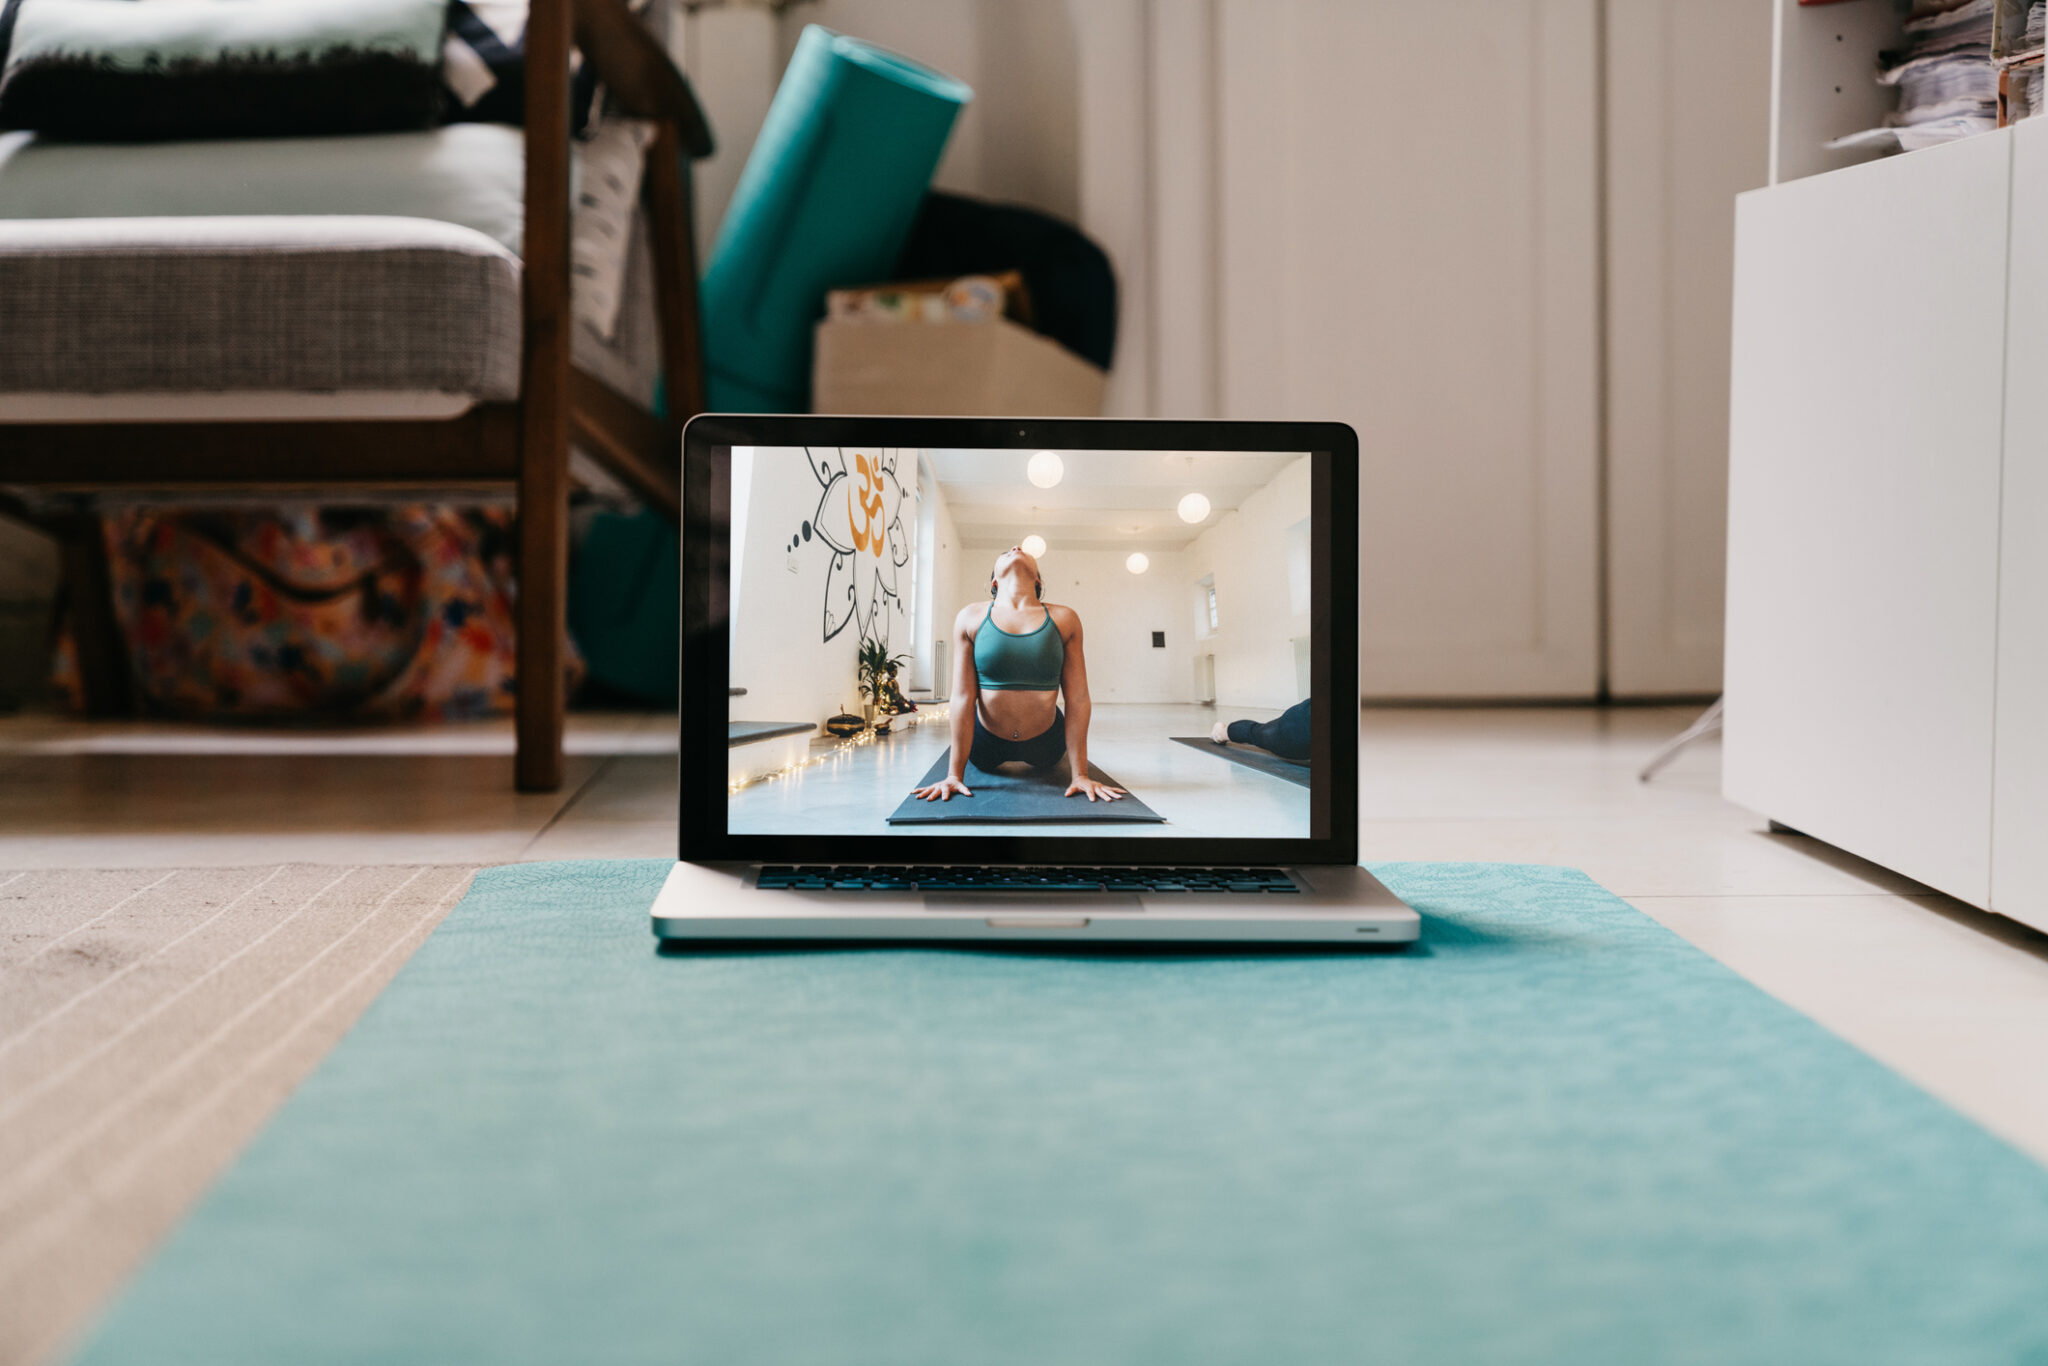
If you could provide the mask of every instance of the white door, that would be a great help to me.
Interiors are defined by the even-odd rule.
[[[1724,612],[1730,298],[1732,287],[1735,194],[1767,183],[1774,0],[1639,0],[1607,6],[1608,478],[1608,683],[1614,695],[1630,697],[1717,692],[1721,686]]]
[[[2010,133],[1993,133],[1754,192],[1738,202],[1732,382],[1725,793],[1751,809],[1980,906],[1989,897],[1993,723]]]
[[[1215,109],[1220,417],[1346,420],[1358,429],[1363,457],[1362,690],[1375,696],[1590,697],[1597,691],[1598,236],[1596,0],[1478,0],[1455,9],[1403,0],[1219,0]]]

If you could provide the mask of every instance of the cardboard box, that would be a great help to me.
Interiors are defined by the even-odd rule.
[[[813,412],[839,414],[1055,416],[1100,416],[1104,395],[1106,373],[1048,339],[1007,320],[967,323],[826,321],[817,325],[813,381]]]

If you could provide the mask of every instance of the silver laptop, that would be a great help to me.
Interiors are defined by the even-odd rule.
[[[1375,946],[1415,940],[1420,920],[1357,862],[1358,453],[1355,432],[1341,424],[701,415],[684,432],[679,856],[651,912],[662,940],[1063,941],[1077,943],[1312,942]]]

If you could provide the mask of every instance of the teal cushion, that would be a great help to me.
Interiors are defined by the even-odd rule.
[[[392,131],[433,126],[441,111],[440,55],[446,20],[445,0],[289,0],[289,4],[226,0],[7,0],[0,10],[0,126],[83,140],[134,141],[189,138]]]
[[[673,707],[678,697],[679,621],[679,539],[674,529],[653,512],[645,509],[633,514],[601,513],[590,524],[571,561],[568,610],[570,630],[593,679],[637,699]]]

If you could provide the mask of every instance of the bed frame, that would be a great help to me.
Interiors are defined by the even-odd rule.
[[[563,777],[569,452],[572,436],[613,476],[673,521],[680,515],[680,430],[703,406],[703,364],[690,180],[683,159],[709,156],[713,140],[686,79],[622,0],[532,0],[525,42],[525,148],[522,371],[518,401],[482,404],[452,419],[208,422],[0,423],[0,484],[78,497],[71,511],[55,515],[10,497],[0,507],[58,539],[87,713],[106,717],[133,711],[131,674],[114,610],[103,526],[91,496],[111,491],[200,492],[210,489],[296,493],[514,490],[518,517],[517,679],[515,783],[523,791],[555,791]],[[618,107],[657,126],[644,177],[667,412],[659,417],[571,362],[570,60],[579,48]],[[280,475],[278,451],[290,450],[289,470]]]

